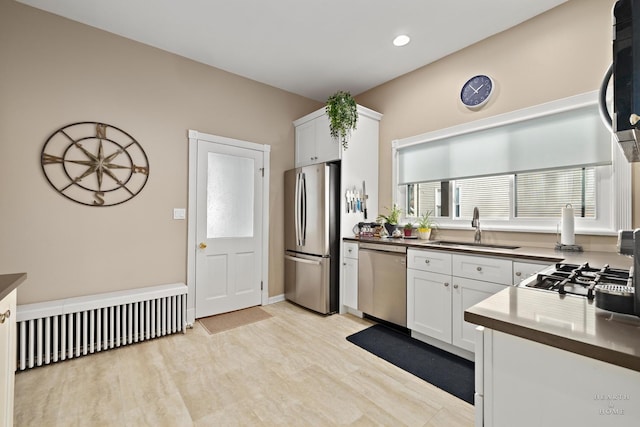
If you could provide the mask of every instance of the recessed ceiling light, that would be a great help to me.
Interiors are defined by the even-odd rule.
[[[410,37],[406,35],[398,35],[393,41],[394,46],[395,46],[399,47],[404,46],[410,42]]]

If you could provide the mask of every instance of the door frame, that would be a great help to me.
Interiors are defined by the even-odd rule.
[[[202,141],[258,151],[263,153],[263,172],[262,189],[263,193],[262,216],[262,268],[260,273],[262,282],[261,305],[267,305],[269,298],[268,270],[269,264],[269,188],[270,166],[270,153],[271,145],[261,144],[208,134],[193,130],[188,130],[189,149],[188,182],[188,201],[187,218],[188,222],[187,241],[187,285],[188,289],[187,304],[187,323],[192,325],[195,321],[195,312],[196,290],[195,286],[196,274],[196,259],[197,251],[196,226],[197,222],[196,195],[198,141]]]

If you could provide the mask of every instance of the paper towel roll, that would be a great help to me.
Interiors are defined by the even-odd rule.
[[[566,245],[575,245],[574,219],[574,212],[572,207],[569,203],[566,207],[562,208],[561,223],[561,244]]]

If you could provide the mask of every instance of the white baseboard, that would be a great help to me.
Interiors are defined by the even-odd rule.
[[[285,296],[284,294],[280,294],[269,298],[268,301],[267,305],[272,304],[283,301],[285,300]]]
[[[347,313],[353,315],[360,318],[363,318],[363,314],[362,312],[347,306],[344,306],[346,314]]]

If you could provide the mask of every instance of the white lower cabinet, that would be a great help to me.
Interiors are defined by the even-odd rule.
[[[451,344],[451,333],[452,329],[451,276],[442,274],[423,271],[408,268],[407,273],[407,328]]]
[[[464,321],[464,311],[475,304],[500,291],[510,284],[512,279],[512,261],[493,257],[472,256],[455,254],[443,251],[429,251],[409,249],[407,253],[408,260],[407,279],[407,326],[411,330],[463,350],[473,353],[475,348],[475,325]]]
[[[465,278],[453,277],[452,304],[452,344],[456,346],[472,352],[475,351],[476,334],[475,329],[477,325],[464,321],[464,311],[474,305],[480,302],[505,288],[505,285],[479,281]]]
[[[510,426],[527,427],[551,426],[610,427],[634,427],[639,425],[640,407],[637,402],[640,395],[640,372],[622,367],[483,327],[478,333],[479,351],[483,353],[476,361],[476,427],[495,427]]]
[[[516,286],[520,284],[524,280],[536,274],[551,265],[547,262],[537,263],[527,262],[513,261],[513,285]]]
[[[343,246],[344,251],[343,264],[343,282],[344,286],[343,293],[343,305],[358,310],[358,243],[347,243],[345,242]]]
[[[0,427],[9,426],[13,426],[14,379],[16,366],[16,352],[15,348],[16,338],[16,297],[17,291],[13,290],[11,293],[0,301],[0,343]]]

